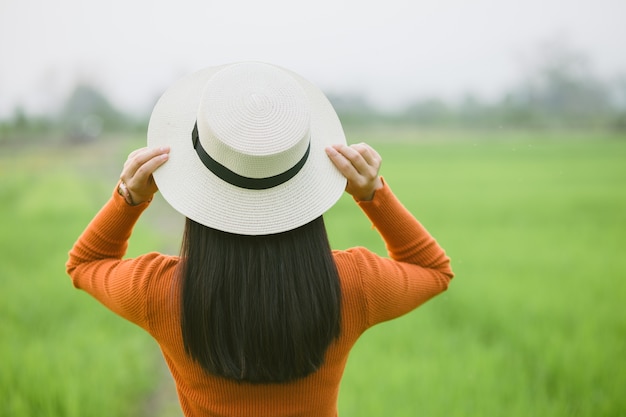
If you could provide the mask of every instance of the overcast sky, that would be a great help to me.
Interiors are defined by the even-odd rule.
[[[471,91],[486,97],[493,96],[520,76],[526,58],[544,42],[560,38],[588,55],[599,75],[609,77],[626,72],[626,0],[620,0],[349,0],[220,0],[101,0],[0,0],[0,116],[10,114],[15,105],[20,104],[35,112],[49,110],[65,97],[77,79],[100,87],[121,108],[131,111],[149,111],[157,96],[178,77],[203,67],[242,60],[260,60],[285,66],[301,74],[328,92],[363,92],[374,101],[386,105],[400,103],[408,98],[435,95],[450,97]]]

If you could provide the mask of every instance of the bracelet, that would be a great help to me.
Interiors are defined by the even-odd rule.
[[[118,193],[123,197],[127,204],[131,206],[135,206],[136,205],[133,200],[131,195],[124,181],[120,181],[119,185],[118,186]]]

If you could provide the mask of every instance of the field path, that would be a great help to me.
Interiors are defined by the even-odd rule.
[[[68,159],[74,162],[78,171],[91,176],[99,182],[108,182],[104,186],[104,190],[109,190],[114,186],[108,183],[117,179],[127,154],[133,149],[144,146],[142,142],[122,137],[118,138],[107,137],[95,142],[73,146],[64,150],[73,156]],[[154,229],[157,233],[159,241],[154,250],[169,254],[178,254],[179,250],[184,218],[169,206],[160,195],[157,195],[149,208],[144,213],[140,221],[143,225]],[[156,343],[153,351],[146,353],[155,357],[154,363],[159,367],[158,374],[159,380],[155,385],[154,391],[145,398],[139,406],[139,417],[183,417],[178,400],[173,380]]]
[[[178,400],[173,380],[166,365],[162,359],[160,361],[160,380],[152,394],[147,398],[142,406],[142,411],[141,415],[147,417],[183,417]]]

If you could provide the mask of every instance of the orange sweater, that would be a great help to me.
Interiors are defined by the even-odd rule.
[[[340,382],[350,349],[364,331],[375,324],[401,316],[446,289],[453,275],[449,265],[449,259],[441,248],[423,227],[402,205],[386,185],[377,191],[372,201],[358,203],[384,239],[391,259],[381,257],[361,247],[334,252],[343,291],[341,336],[328,349],[323,366],[316,373],[292,383],[272,385],[242,384],[208,375],[185,354],[179,324],[179,289],[174,280],[178,257],[152,253],[122,261],[134,225],[148,203],[131,208],[116,191],[79,238],[72,249],[66,266],[76,288],[85,290],[111,310],[149,332],[158,343],[175,381],[182,410],[186,416],[302,416],[329,417],[337,415],[337,401]]]

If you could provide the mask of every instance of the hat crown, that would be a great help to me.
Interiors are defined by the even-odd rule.
[[[288,72],[270,65],[259,63],[241,63],[224,68],[216,73],[206,84],[198,110],[197,121],[198,137],[202,146],[210,157],[236,174],[251,178],[266,178],[281,174],[296,165],[302,158],[309,146],[311,123],[309,104],[306,94],[300,85]]]
[[[296,73],[264,63],[236,63],[205,68],[182,78],[167,89],[155,105],[148,128],[148,147],[170,146],[168,162],[159,167],[153,174],[161,195],[179,212],[195,222],[226,232],[247,235],[265,235],[283,232],[303,225],[322,215],[338,200],[345,190],[346,179],[327,156],[324,148],[336,144],[345,144],[346,140],[340,121],[330,102],[319,88]]]

